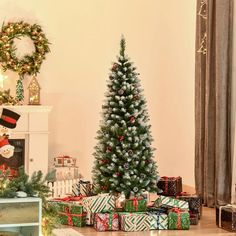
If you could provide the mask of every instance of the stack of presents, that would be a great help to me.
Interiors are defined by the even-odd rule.
[[[116,196],[107,194],[93,195],[91,190],[92,186],[89,181],[80,181],[78,186],[81,194],[80,196],[53,200],[52,203],[58,205],[58,214],[61,224],[79,227],[82,227],[87,225],[92,226],[98,231],[119,231],[117,230],[128,231],[168,230],[188,230],[191,225],[197,225],[202,213],[202,209],[201,198],[196,195],[192,195],[182,191],[182,181],[181,177],[162,177],[158,183],[158,187],[163,191],[161,195],[157,195],[156,199],[152,202],[148,201],[147,195],[140,197],[135,197],[128,199],[124,199],[119,202],[120,198],[118,200]]]

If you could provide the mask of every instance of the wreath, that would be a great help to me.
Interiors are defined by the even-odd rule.
[[[50,52],[49,42],[42,30],[40,26],[36,24],[31,25],[22,21],[20,22],[10,22],[6,25],[2,25],[2,30],[0,33],[0,61],[2,64],[3,70],[8,70],[6,69],[12,70],[18,73],[22,78],[26,74],[30,75],[34,75],[38,73],[40,69],[42,63],[45,58],[46,53]],[[14,44],[14,38],[26,37],[27,36],[34,42],[35,50],[32,55],[25,55],[22,59],[18,59],[16,55],[16,51],[17,49]]]

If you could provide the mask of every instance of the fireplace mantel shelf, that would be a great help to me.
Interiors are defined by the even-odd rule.
[[[39,112],[50,112],[52,110],[52,106],[36,105],[26,105],[8,106],[2,105],[1,108],[5,108],[15,110],[20,111],[24,113]]]

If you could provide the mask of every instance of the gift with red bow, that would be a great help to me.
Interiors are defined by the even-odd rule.
[[[59,202],[56,201],[52,203],[57,205],[59,221],[61,224],[66,225],[73,226],[82,227],[86,225],[86,212],[84,212],[83,207],[82,205],[78,204],[74,204],[69,201],[65,202]]]
[[[158,182],[157,185],[158,188],[162,190],[162,192],[161,193],[157,193],[159,194],[167,196],[176,196],[180,193],[182,192],[182,178],[180,176],[176,177],[172,177],[162,176]]]
[[[171,230],[188,230],[190,227],[190,217],[189,213],[185,210],[177,208],[172,208],[174,209],[169,210],[168,217],[168,228]]]
[[[135,197],[134,198],[128,199],[125,200],[125,206],[124,208],[125,212],[145,212],[147,208],[147,200],[143,198],[139,198]]]
[[[110,212],[112,213],[96,213],[94,219],[94,228],[98,231],[118,231],[119,229],[119,217],[118,213]]]

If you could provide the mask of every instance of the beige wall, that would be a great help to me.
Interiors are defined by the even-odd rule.
[[[54,106],[50,118],[50,156],[53,157],[58,155],[67,154],[77,157],[82,174],[89,179],[93,160],[93,148],[96,142],[94,138],[99,126],[101,107],[106,89],[106,81],[111,63],[115,59],[119,49],[119,41],[122,33],[126,36],[128,53],[137,66],[148,103],[153,135],[155,140],[154,145],[157,149],[156,156],[160,174],[174,176],[179,175],[183,176],[185,184],[193,186],[194,182],[193,170],[194,166],[194,48],[195,26],[195,0],[117,0],[70,0],[66,1],[46,0],[35,1],[29,0],[0,0],[0,20],[21,19],[41,24],[51,42],[51,53],[43,65],[38,78],[42,87],[42,104]],[[11,82],[15,83],[15,73],[8,73]]]

